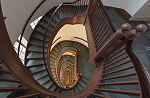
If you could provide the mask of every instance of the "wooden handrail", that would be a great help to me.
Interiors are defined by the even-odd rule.
[[[89,83],[88,84],[83,90],[77,93],[69,94],[61,94],[53,92],[50,91],[42,86],[33,78],[29,72],[23,65],[16,53],[10,40],[3,18],[2,14],[2,10],[0,8],[0,28],[1,26],[0,33],[0,45],[3,46],[0,50],[0,58],[2,58],[2,60],[7,66],[11,73],[12,74],[16,75],[16,76],[22,83],[26,85],[26,86],[21,87],[17,88],[0,88],[0,91],[11,92],[9,91],[28,90],[34,90],[38,92],[42,95],[56,97],[70,98],[70,96],[76,97],[82,97],[87,96],[91,94],[101,97],[105,97],[107,98],[107,96],[97,95],[99,94],[94,94],[93,91],[96,90],[121,94],[132,95],[139,96],[143,98],[149,98],[150,96],[150,78],[148,73],[144,67],[140,62],[135,55],[132,50],[132,45],[133,39],[137,36],[139,32],[143,32],[146,28],[146,27],[142,25],[138,25],[135,30],[131,30],[127,35],[123,34],[124,30],[128,30],[128,28],[123,28],[117,33],[113,36],[111,40],[109,40],[107,44],[103,45],[102,49],[97,57],[95,59],[99,60],[100,59],[102,60],[98,61],[97,62],[96,68],[94,71]],[[109,74],[107,73],[103,74],[104,65],[106,57],[122,47],[122,46],[126,45],[126,49],[127,53],[132,61],[134,65],[110,72],[109,73],[113,73],[121,71],[127,69],[133,68],[135,67],[137,75],[139,79],[140,87],[140,92],[138,91],[128,91],[124,90],[104,89],[97,89],[98,83],[99,85],[99,80],[103,80],[102,76],[107,74]],[[83,15],[81,16],[76,16],[72,18],[65,18],[61,20],[54,30],[51,36],[52,39],[49,42],[49,49],[51,48],[52,42],[55,36],[60,28],[67,23],[74,24],[79,23],[84,24],[84,22],[85,16]],[[136,73],[132,73],[128,74],[124,74],[124,76],[118,76],[112,77],[110,78],[115,78],[127,76],[135,74]],[[124,85],[126,83],[114,82],[116,83],[110,83],[106,85],[113,84],[122,84]],[[129,81],[131,82],[127,84],[137,84],[138,81]],[[15,80],[1,79],[4,81],[13,81]],[[113,41],[112,45],[108,44],[112,42],[109,41]],[[102,51],[106,54],[101,54],[103,53],[101,51]],[[121,32],[121,36],[119,35]],[[44,60],[45,62],[45,58],[44,56]],[[109,78],[105,78],[103,79],[107,79]],[[105,85],[107,84],[103,84],[101,85]],[[44,42],[43,45],[45,44]],[[49,50],[48,53],[49,55]],[[14,81],[17,82],[19,81]]]
[[[46,0],[42,0],[39,4],[33,11],[27,20],[22,30],[21,35],[19,41],[18,50],[17,54],[18,53],[19,56],[20,48],[21,44],[24,33],[26,28],[29,23],[29,22],[33,16],[34,14],[38,9]]]
[[[106,53],[104,54],[108,56],[107,54],[107,50],[108,48],[112,48],[112,45],[125,36],[125,32],[131,29],[131,28],[130,24],[126,23],[122,25],[120,30],[119,28],[109,39],[101,48],[97,53],[96,57],[94,58],[98,58],[96,60],[97,62],[99,58],[107,58],[102,55],[102,54]]]
[[[150,98],[150,76],[146,69],[145,69],[144,65],[141,64],[141,63],[133,52],[132,50],[132,46],[133,40],[127,42],[127,46],[126,49],[129,56],[132,61],[132,63],[133,63],[136,70],[137,75],[139,79],[140,87],[142,96],[140,97],[145,98]]]
[[[0,57],[7,66],[9,70],[19,78],[22,82],[26,84],[33,89],[35,89],[40,92],[46,95],[53,95],[52,92],[51,92],[39,84],[29,73],[29,72],[24,66],[17,55],[10,40],[9,36],[7,32],[6,27],[4,22],[2,13],[1,6],[0,7],[0,28],[1,26],[0,33],[0,45],[4,47],[2,48],[0,48]]]
[[[126,37],[129,41],[127,43],[126,50],[129,56],[132,61],[132,63],[133,63],[136,70],[137,75],[139,79],[140,86],[141,92],[141,97],[144,98],[149,98],[150,96],[150,76],[146,69],[145,69],[144,65],[141,64],[141,63],[136,56],[132,50],[133,39],[139,35],[139,32],[143,32],[146,31],[147,27],[145,25],[141,24],[137,26],[136,29],[137,30],[131,30],[126,36]]]
[[[48,49],[48,50],[51,49],[52,43],[55,36],[61,27],[65,25],[66,24],[83,24],[83,22],[84,16],[76,16],[72,18],[65,18],[60,21],[55,28],[52,34],[51,33],[51,37],[48,46],[49,44]],[[45,57],[44,55],[46,54],[43,54],[44,59],[45,58],[44,61],[45,63],[48,62],[47,65],[47,69],[49,69],[49,71],[48,71],[51,77],[52,75],[50,68],[50,64],[49,66],[50,62],[49,59],[51,58],[49,58],[50,52],[51,51],[47,51],[47,53],[48,57],[46,58]],[[51,78],[56,85],[54,78],[52,76]],[[45,61],[45,59],[49,60],[48,61]],[[43,50],[44,52],[44,48],[43,46]]]
[[[55,71],[57,79],[59,80],[57,73],[58,67],[59,62],[64,53],[69,52],[75,54],[76,52],[68,50],[66,50],[61,53],[56,61]],[[71,63],[70,62],[70,64],[71,64]]]
[[[88,6],[86,12],[84,23],[84,26],[89,12],[92,6],[92,0],[89,0]]]
[[[2,10],[0,8],[0,28],[1,26],[0,33],[0,45],[4,46],[2,47],[4,48],[0,48],[0,59],[1,57],[3,61],[7,66],[11,72],[17,76],[20,80],[31,88],[38,91],[42,94],[52,96],[58,96],[60,97],[64,96],[68,97],[65,95],[61,94],[57,95],[57,93],[53,92],[50,91],[42,86],[33,78],[29,72],[24,66],[17,55],[14,49],[7,32],[5,24],[3,18],[2,14]]]

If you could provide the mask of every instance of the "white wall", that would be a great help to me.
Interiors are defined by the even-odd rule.
[[[144,21],[142,20],[146,21],[150,21],[150,0],[148,1],[135,13],[131,19],[131,20],[140,21]]]
[[[10,37],[13,44],[14,44],[17,39],[21,33],[25,23],[30,15],[41,1],[44,1],[42,0],[1,0],[2,9],[3,13],[4,16],[8,18],[5,21],[6,26]],[[30,22],[30,23],[34,20],[40,16],[44,14],[51,9],[51,8],[60,4],[63,2],[72,2],[76,0],[46,0],[46,1],[39,9],[32,18]],[[28,24],[27,28],[25,32],[25,37],[28,41],[30,35],[32,32],[32,30],[29,24]]]
[[[42,1],[40,0],[1,0],[2,5],[2,9],[4,17],[8,17],[7,18],[5,21],[6,26],[9,34],[10,37],[11,35],[11,40],[14,45],[15,40],[16,41],[20,34],[24,25],[27,20],[27,19],[32,12],[35,7]]]
[[[3,13],[6,18],[7,16],[7,19],[5,21],[6,25],[9,35],[11,38],[12,43],[14,44],[14,43],[17,39],[19,35],[20,35],[25,23],[30,15],[37,6],[42,0],[1,0]],[[130,18],[133,20],[139,19],[143,20],[143,16],[145,20],[146,19],[149,18],[149,14],[150,14],[148,9],[150,9],[149,2],[146,5],[145,3],[149,0],[103,0],[101,1],[105,4],[104,5],[116,7],[125,9],[128,12],[134,17]],[[53,7],[60,4],[60,3],[65,2],[72,2],[76,0],[46,0],[46,1],[38,10],[32,18],[30,22],[30,23],[34,20],[40,16],[44,14],[48,11]],[[25,37],[28,41],[30,35],[32,32],[32,30],[29,24],[28,24],[27,28],[25,32]],[[142,7],[144,9],[139,9]],[[141,6],[145,5],[144,6],[144,7]],[[136,12],[139,11],[138,13]],[[146,9],[148,10],[145,10]],[[147,17],[144,17],[145,16]]]
[[[124,9],[132,16],[145,4],[148,0],[102,0],[103,4],[107,6],[111,6]]]

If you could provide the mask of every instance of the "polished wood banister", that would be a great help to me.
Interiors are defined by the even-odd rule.
[[[29,22],[33,16],[34,14],[38,9],[46,0],[42,0],[37,7],[36,7],[27,20],[22,30],[21,35],[19,41],[18,50],[17,54],[18,53],[19,56],[20,48],[21,44],[24,33],[26,28],[29,23]]]
[[[89,0],[88,6],[86,12],[86,13],[84,21],[84,26],[89,12],[92,4],[92,0]]]
[[[17,83],[22,82],[20,80],[12,79],[0,77],[0,81],[8,82],[12,82]]]
[[[93,60],[95,59],[96,49],[93,37],[92,38],[92,33],[90,25],[89,17],[87,15],[85,22],[86,34],[87,36],[89,49],[90,57],[89,63],[94,63]]]
[[[1,6],[0,7],[0,28],[1,26],[0,33],[0,45],[4,46],[2,47],[4,48],[0,48],[0,57],[11,72],[17,76],[22,82],[26,84],[30,87],[39,91],[45,94],[46,95],[54,95],[52,94],[51,93],[51,92],[42,86],[34,79],[33,78],[26,68],[24,66],[17,55],[10,40],[9,36],[7,32],[6,27],[4,22],[2,13]]]
[[[150,96],[150,76],[149,74],[146,70],[144,66],[144,65],[141,64],[141,63],[133,52],[132,50],[132,46],[133,40],[137,35],[138,37],[138,33],[140,32],[144,32],[147,28],[145,25],[141,24],[142,25],[138,25],[136,28],[136,30],[131,30],[126,36],[129,41],[127,43],[126,50],[135,67],[137,75],[139,79],[140,86],[141,92],[141,97],[144,98],[149,98]]]
[[[66,3],[63,3],[59,5],[52,15],[48,23],[46,31],[45,31],[45,36],[48,30],[49,30],[49,26],[51,21],[52,21],[54,16],[57,14],[57,11],[59,13],[60,8],[62,10],[62,7],[64,6],[64,8]],[[51,45],[50,43],[52,43],[52,40],[54,39],[53,34],[54,34],[55,37],[55,34],[58,32],[59,29],[56,29],[57,27],[55,27],[54,31],[53,31],[53,34],[51,35],[51,41],[49,42],[49,47]],[[45,42],[43,41],[43,58],[44,58],[44,61],[45,63],[47,62],[45,60],[46,58],[45,58],[45,53],[44,52],[45,52],[45,47],[44,46],[45,46]],[[54,83],[56,84],[54,80],[53,77],[51,77]],[[47,52],[47,55],[49,55],[49,51]],[[48,71],[51,76],[53,76],[51,75],[51,72]],[[74,22],[77,22],[72,20],[73,23],[72,23],[73,24]],[[55,32],[55,30],[57,30],[56,33],[54,33]],[[49,67],[46,66],[48,70]],[[76,2],[74,2],[72,4],[76,3]],[[79,21],[83,21],[79,19]],[[45,40],[45,37],[44,38],[43,40]],[[64,18],[60,16],[61,18]],[[81,0],[79,0],[80,2]],[[48,48],[50,50],[50,48]],[[67,3],[68,4],[68,3]],[[76,19],[75,19],[76,20]],[[58,25],[58,24],[57,25]],[[64,24],[65,25],[65,24]],[[62,26],[61,26],[62,27]],[[47,58],[48,59],[48,58]],[[48,61],[49,62],[49,61]],[[49,63],[48,63],[49,64]]]
[[[117,33],[114,33],[111,37],[105,44],[105,46],[104,44],[98,52],[95,58],[101,57],[104,58],[106,57],[102,57],[101,54],[105,52],[104,51],[108,50],[106,49],[112,46],[112,44],[113,44],[117,41],[121,39],[123,36],[124,38],[125,33],[123,32],[130,30],[131,26],[128,24],[123,24],[121,27],[121,29],[119,29],[115,32]]]
[[[52,43],[55,36],[61,27],[65,25],[66,24],[83,24],[83,22],[84,16],[76,16],[72,18],[65,18],[60,21],[55,28],[52,34],[49,42],[49,46],[48,49],[51,49]],[[51,77],[51,78],[55,84],[56,84],[54,79],[50,70],[50,64],[49,66],[50,62],[49,60],[50,58],[49,57],[50,51],[47,51],[48,59],[47,57],[48,61],[47,60],[48,63],[47,68],[49,69],[49,73]],[[45,55],[45,54],[44,53],[44,55]]]
[[[110,25],[113,32],[117,32],[116,31],[111,21],[110,20],[109,16],[108,15],[104,8],[104,5],[103,5],[101,0],[97,0],[99,1],[100,8],[102,9],[102,12],[103,10],[107,18],[108,23],[109,21],[109,25]]]
[[[132,45],[133,39],[137,36],[139,32],[143,32],[146,28],[146,27],[142,25],[137,25],[136,30],[132,30],[127,34],[126,35],[121,31],[128,30],[128,28],[127,27],[121,28],[123,29],[119,31],[122,33],[121,36],[116,34],[117,35],[112,36],[112,39],[108,41],[110,43],[105,43],[105,45],[101,48],[104,49],[100,51],[98,56],[94,57],[95,60],[96,58],[97,63],[96,67],[94,71],[90,81],[86,87],[81,91],[77,93],[69,94],[59,94],[48,90],[42,86],[36,81],[34,79],[29,72],[23,65],[17,56],[17,55],[14,50],[8,35],[3,19],[2,15],[2,11],[0,9],[0,27],[1,25],[0,34],[1,34],[0,39],[0,43],[3,47],[4,48],[0,48],[0,57],[7,66],[11,73],[12,74],[16,75],[17,79],[18,77],[22,83],[26,84],[26,86],[16,88],[6,88],[0,87],[0,91],[5,92],[17,91],[24,90],[34,90],[39,92],[35,94],[35,96],[39,94],[40,95],[44,95],[44,97],[50,96],[51,97],[57,97],[70,98],[70,96],[72,96],[76,98],[79,97],[84,97],[89,95],[90,94],[100,97],[105,98],[109,98],[109,97],[93,93],[95,90],[105,92],[115,93],[128,95],[135,96],[139,96],[142,98],[149,98],[150,96],[150,78],[148,73],[144,67],[140,62],[135,55],[132,50]],[[126,57],[130,57],[131,61],[132,61],[133,65],[117,70],[112,71],[104,74],[101,72],[108,70],[108,69],[112,69],[116,67],[121,65],[122,63],[119,64],[114,67],[111,67],[105,70],[102,70],[106,67],[104,67],[104,63],[108,63],[111,61],[105,62],[107,59],[108,61],[107,57],[117,50],[123,46],[126,45],[126,49],[128,56]],[[97,88],[99,81],[104,80],[115,79],[123,77],[137,75],[139,79],[139,81],[132,81],[105,83],[100,83],[100,85],[132,85],[130,84],[135,85],[140,84],[140,91],[118,90],[114,89],[101,89]],[[65,18],[60,21],[54,30],[51,36],[52,39],[49,42],[49,46],[48,48],[50,49],[54,38],[60,28],[67,23],[74,24],[79,23],[84,24],[85,15],[81,15],[83,16],[76,16],[72,18]],[[102,78],[102,76],[117,72],[123,71],[129,69],[131,68],[135,68],[137,72],[115,76],[112,77]],[[7,81],[20,82],[18,81],[10,80],[2,78],[0,79],[3,81]],[[45,40],[44,38],[43,45],[43,51],[44,49]],[[46,65],[45,56],[44,57],[43,55],[45,63]],[[89,23],[85,21],[85,26],[87,26],[86,23]],[[1,71],[6,72],[8,71],[1,70]],[[30,95],[29,96],[29,97],[33,95],[34,97],[34,94]],[[45,35],[46,37],[46,33],[45,31]],[[48,59],[49,61],[49,57],[48,55]],[[100,52],[103,51],[104,53]],[[77,8],[76,5],[75,8]],[[46,51],[42,52],[45,53],[45,52]],[[111,60],[115,58],[110,59]],[[111,64],[106,65],[107,66]],[[88,17],[86,20],[87,21]],[[112,45],[109,44],[111,43]],[[49,49],[48,51],[49,54]]]
[[[140,91],[133,91],[127,90],[123,90],[109,89],[100,89],[96,88],[96,90],[106,92],[115,93],[128,95],[135,96],[140,96]],[[148,98],[148,97],[147,96],[147,98]]]
[[[149,98],[150,96],[150,76],[148,72],[146,70],[144,66],[144,65],[141,64],[141,63],[133,52],[132,49],[132,45],[133,41],[132,40],[128,42],[127,45],[126,49],[128,54],[134,65],[136,70],[137,75],[139,79],[140,87],[142,95],[142,98]]]

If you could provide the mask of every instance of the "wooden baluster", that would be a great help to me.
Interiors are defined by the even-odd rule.
[[[84,12],[84,2],[87,0],[82,0],[81,3],[81,9],[82,15],[86,14]]]
[[[104,71],[108,71],[109,70],[120,66],[131,62],[131,60],[127,60],[118,64],[108,68],[107,66],[103,68],[106,68]]]
[[[125,50],[125,48],[123,48],[117,52],[109,57],[110,58],[106,58],[106,60],[110,59],[114,56]]]
[[[116,63],[125,59],[128,58],[128,55],[125,55],[125,56],[111,63],[107,65],[105,65],[105,68]]]
[[[100,57],[106,57],[111,54],[113,53],[109,53],[112,52],[112,50],[116,51],[118,49],[114,49],[119,47],[116,45],[115,47],[115,44],[112,48],[111,46],[119,40],[121,39],[119,38],[121,38],[126,34],[124,32],[129,30],[131,28],[130,24],[125,23],[125,24],[122,25],[120,30],[119,28],[116,32],[117,33],[114,33],[111,37],[101,48],[98,52],[96,58],[98,59]],[[107,51],[111,51],[109,52]],[[102,54],[104,55],[101,55]]]
[[[76,16],[76,4],[75,3],[73,4],[74,6],[73,10],[74,8],[74,16]]]
[[[90,2],[92,3],[91,6],[91,7],[88,14],[89,16],[94,17],[95,14],[94,13],[96,9],[97,6],[96,3]],[[93,17],[92,19],[94,19]]]
[[[94,89],[99,91],[106,92],[115,93],[128,95],[133,96],[140,96],[140,92],[138,91],[133,91],[127,90],[123,90],[109,89],[102,89],[96,88],[98,89]],[[147,96],[147,98],[148,98],[148,97]]]
[[[96,3],[93,9],[92,14],[91,16],[90,14],[91,18],[92,21],[91,22],[93,23],[93,27],[94,27],[93,31],[95,31],[95,29],[99,23],[100,22],[98,21],[102,19],[98,17],[102,17],[99,15],[102,14],[98,11],[96,11],[100,9],[98,9],[98,5]]]
[[[102,47],[102,45],[112,33],[110,31],[106,36],[101,42],[101,44],[100,42],[98,49],[101,45]]]
[[[64,11],[64,6],[63,4],[61,12],[65,12]],[[61,19],[65,18],[64,17],[64,14],[62,13],[61,14],[62,18]]]
[[[77,9],[78,15],[82,14],[80,12],[80,2],[77,2]]]
[[[95,33],[93,37],[94,37],[94,40],[96,38],[102,28],[105,23],[106,26],[105,21],[106,23],[105,19],[103,22],[104,16],[102,14],[102,18],[99,18],[102,20],[99,21],[99,25],[95,27],[97,28],[95,31]]]
[[[123,74],[115,76],[104,78],[101,80],[107,80],[114,79],[127,77],[131,76],[135,76],[136,74],[136,72],[130,72],[132,73]]]
[[[115,57],[107,61],[105,64],[109,63],[117,58],[118,58],[124,55],[125,54],[127,53],[125,52],[122,53]]]
[[[76,15],[75,16],[79,15],[78,14],[78,8],[77,3],[75,3],[76,7],[75,9],[76,11]]]
[[[103,74],[103,76],[115,73],[123,71],[134,68],[134,65],[130,65],[130,66],[119,69],[113,71]]]
[[[85,15],[86,14],[85,7],[86,3],[84,3],[88,0],[82,0],[82,13],[84,11],[83,15],[84,14]]]
[[[77,15],[82,15],[81,8],[81,1],[79,1],[78,4],[78,10],[79,14]]]
[[[61,15],[62,7],[64,5],[62,5],[59,10],[60,21],[62,18],[62,13]]]
[[[109,30],[109,27],[107,27],[108,26],[107,23],[106,26],[102,30],[97,38],[99,39],[95,40],[96,41],[96,46],[101,41],[106,32]],[[101,44],[98,46],[98,48],[101,46]],[[105,31],[104,30],[106,27],[107,29]],[[102,34],[102,35],[101,34]],[[101,36],[100,36],[101,35]]]
[[[100,11],[99,11],[98,15],[98,19],[96,20],[95,25],[94,31],[97,31],[98,30],[100,26],[102,21],[103,21],[104,17],[103,13]],[[105,21],[105,20],[104,19],[104,21]]]

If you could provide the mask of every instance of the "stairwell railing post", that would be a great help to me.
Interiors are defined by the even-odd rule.
[[[91,7],[92,3],[93,0],[89,0],[88,6],[86,12],[84,22],[84,26],[85,24],[86,20]]]
[[[141,63],[133,52],[132,49],[133,39],[135,39],[139,34],[139,32],[143,32],[146,31],[147,27],[145,25],[141,24],[137,26],[136,29],[137,30],[132,30],[126,35],[126,39],[128,40],[126,47],[126,49],[127,53],[132,61],[133,64],[136,70],[137,75],[139,79],[141,94],[140,93],[141,98],[150,98],[150,76],[146,69],[145,69],[144,65],[141,64]]]

